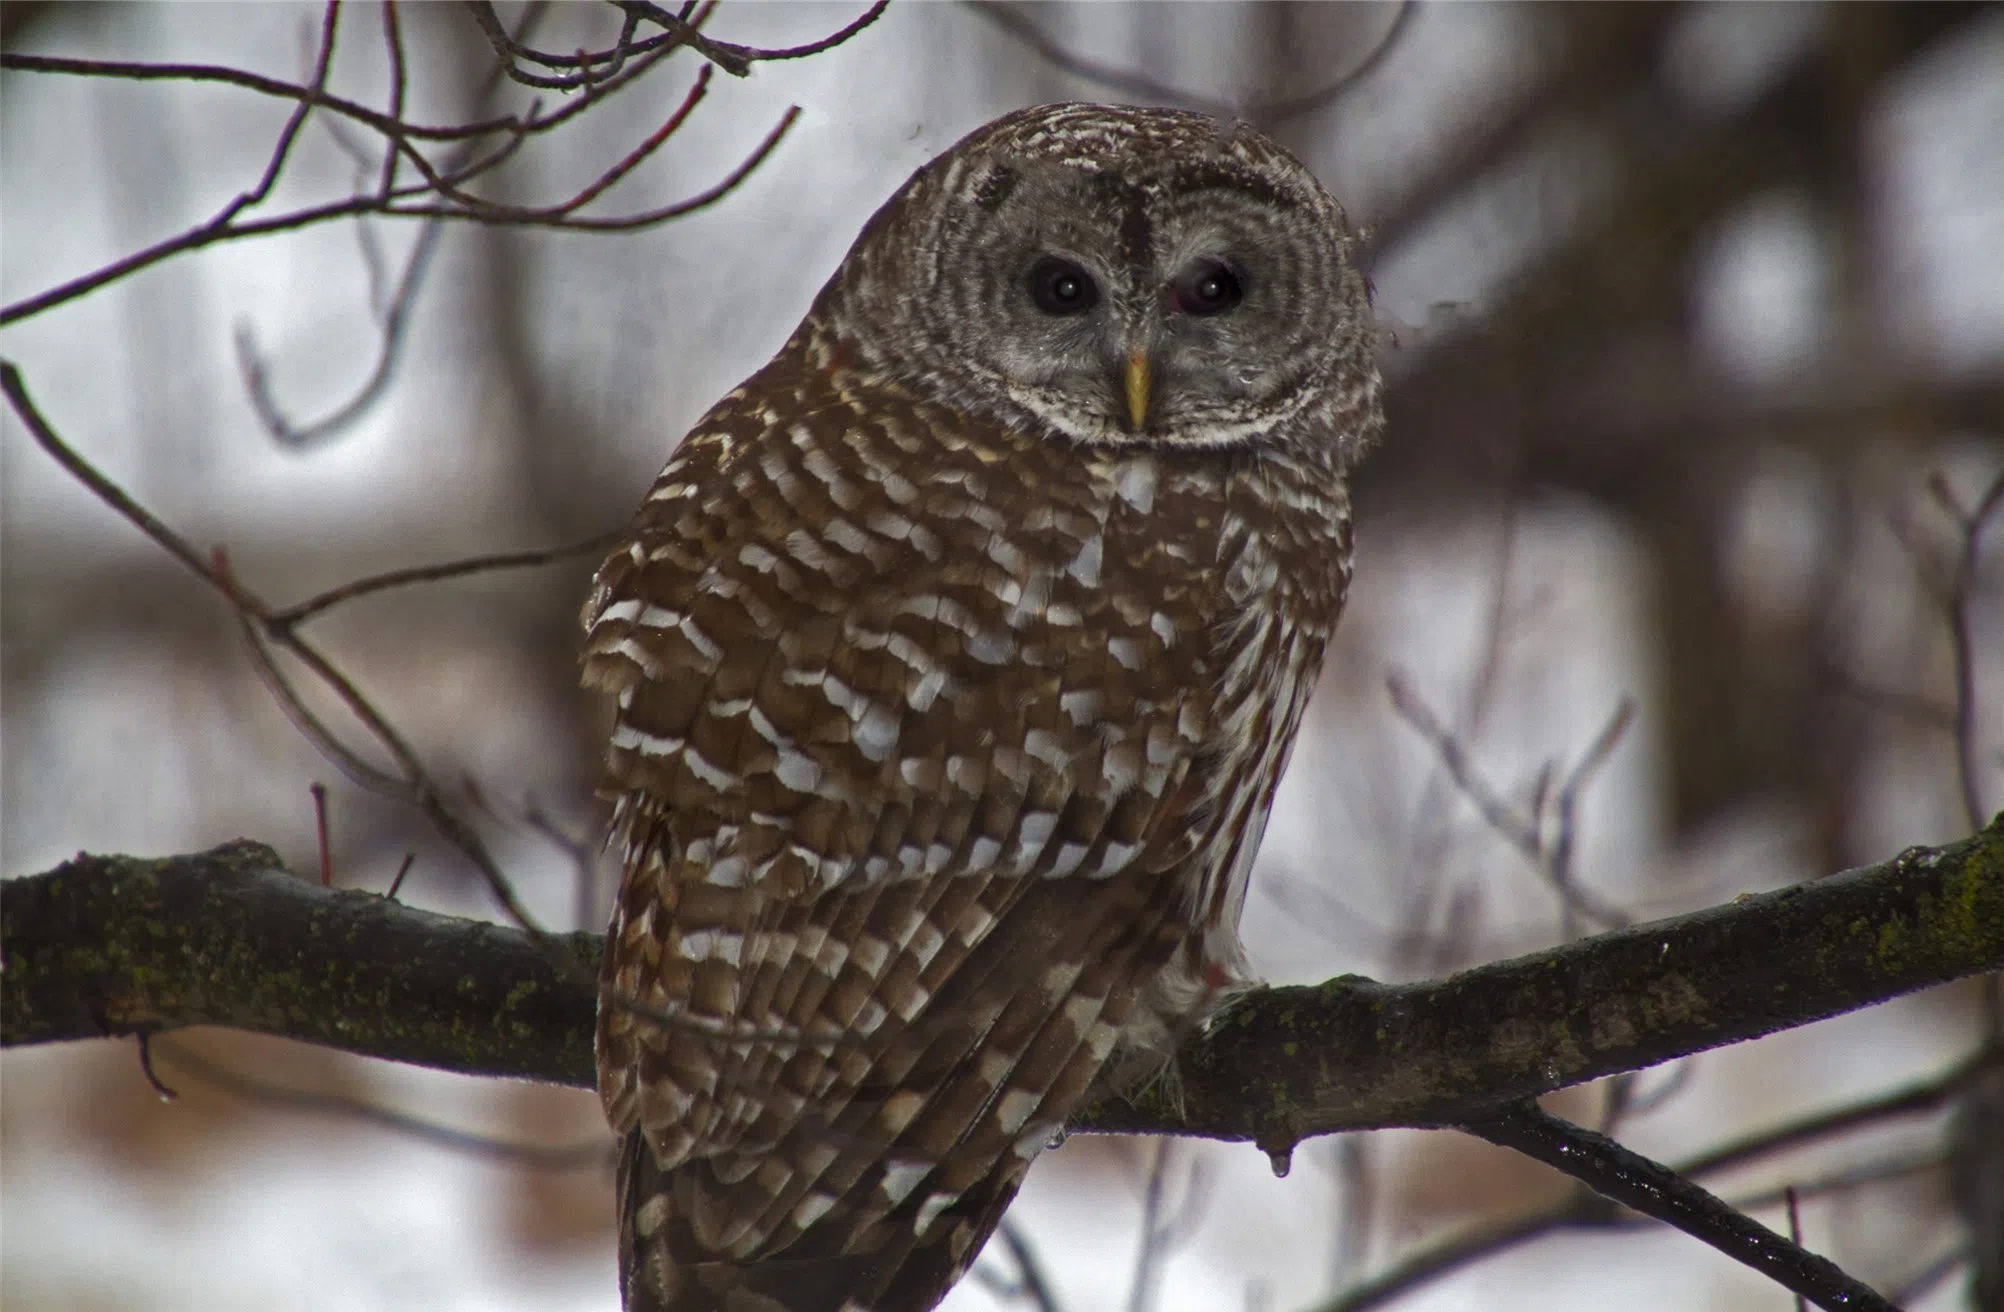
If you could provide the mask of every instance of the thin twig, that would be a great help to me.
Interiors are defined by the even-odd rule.
[[[387,392],[403,350],[412,311],[445,225],[436,218],[423,225],[393,295],[385,308],[376,359],[368,377],[354,395],[322,418],[301,424],[287,417],[271,390],[268,364],[259,351],[249,323],[239,323],[233,336],[240,372],[256,416],[275,441],[293,450],[304,450],[338,436],[370,410]],[[369,232],[367,224],[357,223],[359,232]]]
[[[319,862],[320,883],[323,888],[332,888],[332,862],[329,838],[327,803],[328,792],[325,784],[316,780],[309,789],[314,805]]]
[[[1624,1090],[1621,1120],[1648,1114],[1662,1107],[1686,1087],[1697,1068],[1699,1058],[1694,1056],[1681,1059],[1671,1064],[1668,1077],[1652,1088],[1642,1093],[1634,1092],[1640,1085],[1640,1072],[1632,1072],[1622,1086]],[[1611,1124],[1603,1127],[1603,1132],[1612,1134],[1615,1130]]]
[[[1606,1138],[1545,1112],[1532,1101],[1515,1105],[1492,1118],[1460,1127],[1469,1133],[1550,1165],[1608,1198],[1671,1225],[1832,1312],[1897,1312],[1889,1301],[1821,1256],[1809,1253],[1681,1175]]]
[[[142,1032],[136,1036],[138,1055],[142,1074],[162,1102],[173,1102],[179,1098],[178,1091],[164,1083],[156,1070],[154,1059],[153,1034]]]
[[[590,93],[620,73],[630,56],[663,53],[691,43],[691,33],[680,29],[638,42],[632,40],[638,23],[630,15],[623,20],[620,36],[612,48],[595,52],[577,51],[570,54],[539,52],[507,33],[492,5],[484,0],[465,0],[465,8],[499,57],[498,69],[509,79],[533,88]],[[532,73],[518,67],[518,58],[552,68],[565,67],[578,70],[570,74],[554,76]],[[742,74],[749,65],[728,67],[727,71]]]
[[[251,640],[252,651],[261,653],[264,637],[278,643],[310,669],[396,762],[401,774],[393,777],[368,765],[339,744],[332,732],[311,732],[318,723],[266,656],[264,664],[277,686],[287,691],[281,702],[299,711],[294,720],[325,753],[360,785],[403,800],[419,811],[480,872],[494,897],[517,924],[543,942],[555,943],[522,905],[478,834],[449,807],[409,743],[344,673],[296,632],[273,622],[273,610],[233,576],[224,553],[207,562],[182,538],[62,441],[31,400],[17,366],[0,359],[0,388],[39,446],[76,479],[229,602],[249,635],[252,620],[264,631]]]
[[[402,217],[468,219],[492,225],[546,227],[583,231],[629,231],[648,227],[704,209],[732,192],[767,158],[794,125],[802,111],[796,106],[788,108],[773,129],[731,173],[711,188],[669,205],[624,216],[606,218],[576,215],[566,204],[542,210],[494,205],[480,201],[477,208],[431,205],[404,205],[377,211]]]
[[[1267,99],[1256,97],[1235,102],[1206,96],[1154,78],[1140,71],[1103,63],[1072,52],[1015,7],[992,0],[969,0],[969,7],[1060,71],[1139,99],[1180,105],[1221,118],[1239,117],[1271,128],[1334,102],[1378,69],[1406,30],[1417,0],[1402,0],[1393,19],[1362,60],[1329,83],[1297,96]]]
[[[1785,1189],[1786,1204],[1790,1241],[1800,1247],[1802,1236],[1797,1191],[1792,1185]],[[1804,1295],[1798,1291],[1794,1297],[1795,1312],[1807,1312],[1807,1304]]]
[[[1984,824],[1975,665],[1971,607],[1978,572],[1980,540],[1986,527],[2004,503],[2004,471],[1998,473],[1971,511],[1958,516],[1962,534],[1947,600],[1955,670],[1958,774],[1966,821],[1973,832]]]
[[[706,95],[711,73],[709,66],[701,68],[684,98],[667,120],[629,153],[565,201],[546,206],[515,206],[498,203],[464,192],[448,175],[433,168],[422,156],[412,156],[433,192],[471,211],[489,215],[499,222],[536,223],[567,217],[597,198],[633,171],[669,139]]]
[[[205,223],[130,254],[40,293],[0,308],[0,326],[32,317],[174,256],[222,242],[274,232],[301,229],[325,221],[369,213],[391,213],[372,198],[358,197],[294,211],[284,216],[249,224]]]
[[[1036,1312],[1063,1312],[1049,1281],[1027,1238],[1020,1229],[1005,1218],[998,1227],[998,1237],[1007,1249],[1018,1273],[1017,1290],[1027,1298]]]
[[[0,389],[37,444],[86,489],[151,539],[155,544],[211,586],[218,586],[208,563],[186,541],[73,451],[54,431],[29,396],[17,366],[10,361],[0,360]]]
[[[1342,1295],[1319,1308],[1319,1312],[1365,1312],[1390,1304],[1420,1287],[1514,1247],[1562,1229],[1624,1224],[1621,1212],[1599,1196],[1583,1190],[1559,1204],[1478,1227],[1411,1254],[1369,1280],[1352,1284]],[[1939,1111],[2004,1057],[2004,1053],[1985,1050],[1928,1079],[1865,1100],[1754,1133],[1677,1164],[1674,1169],[1686,1177],[1706,1178],[1841,1135],[1871,1124]]]
[[[232,1095],[292,1112],[329,1116],[376,1126],[436,1147],[536,1170],[565,1171],[610,1167],[616,1155],[616,1147],[603,1137],[571,1145],[547,1145],[512,1142],[444,1125],[347,1096],[288,1087],[225,1067],[175,1043],[156,1042],[155,1049],[180,1070]]]
[[[735,190],[771,153],[799,117],[799,107],[791,107],[749,156],[718,184],[676,203],[630,215],[608,218],[585,217],[570,213],[542,214],[483,203],[477,206],[404,203],[430,192],[427,184],[397,189],[393,203],[386,204],[371,196],[358,196],[308,207],[269,219],[224,225],[203,224],[0,310],[0,325],[31,317],[172,257],[223,242],[303,229],[330,221],[371,214],[409,218],[471,221],[496,226],[538,226],[584,231],[628,231],[646,228],[704,209]],[[491,167],[521,142],[514,137],[503,150],[456,175],[434,173],[438,178],[455,182]]]
[[[1909,1277],[1892,1291],[1891,1298],[1899,1307],[1912,1307],[1929,1294],[1941,1283],[1969,1263],[1971,1254],[1965,1245],[1958,1243]]]
[[[1568,921],[1583,913],[1608,928],[1621,928],[1633,923],[1633,918],[1618,907],[1598,899],[1579,885],[1574,863],[1578,805],[1585,788],[1618,745],[1634,718],[1635,703],[1625,695],[1557,792],[1553,805],[1555,825],[1544,863],[1549,878],[1560,893]],[[1577,934],[1577,925],[1567,923],[1567,938]]]
[[[1580,1190],[1564,1204],[1539,1212],[1488,1223],[1412,1254],[1367,1280],[1352,1283],[1339,1295],[1321,1305],[1315,1312],[1368,1312],[1389,1305],[1420,1288],[1512,1248],[1568,1226],[1598,1223],[1614,1213],[1614,1206],[1587,1191]]]
[[[524,122],[513,115],[461,125],[429,125],[405,123],[361,104],[317,89],[229,66],[86,59],[8,52],[0,55],[0,69],[123,80],[205,82],[227,84],[274,97],[317,106],[377,130],[390,138],[449,142],[526,129]]]
[[[630,215],[599,218],[576,213],[657,150],[699,96],[704,81],[663,128],[571,199],[552,206],[514,206],[483,200],[464,191],[464,183],[488,173],[513,156],[534,133],[547,132],[643,76],[676,47],[665,44],[623,66],[609,81],[594,83],[591,93],[545,115],[532,106],[527,116],[486,120],[458,129],[421,128],[325,92],[337,4],[329,4],[315,79],[303,86],[203,65],[145,65],[7,55],[4,66],[34,71],[143,78],[222,81],[294,100],[296,105],[256,187],[240,195],[210,220],[0,309],[0,326],[31,317],[175,256],[217,244],[367,215],[610,231],[638,230],[703,209],[732,191],[763,162],[798,118],[798,109],[789,110],[755,150],[719,184],[679,202]],[[270,194],[306,118],[315,108],[329,110],[378,131],[422,176],[420,184],[396,186],[394,164],[386,160],[383,180],[372,190],[260,220],[245,220],[241,214]],[[457,166],[437,167],[416,146],[417,139],[475,142],[499,134],[505,138],[498,147]],[[825,41],[792,50],[748,52],[755,58],[796,58],[846,38],[866,24],[861,19]],[[374,396],[396,344],[391,341],[365,393],[364,403]],[[274,422],[276,406],[267,406],[264,418],[277,431],[290,426]],[[422,203],[429,194],[449,203]],[[708,8],[698,11],[692,24],[708,16]]]
[[[1947,1163],[1938,1147],[1925,1152],[1892,1155],[1875,1162],[1826,1175],[1793,1182],[1734,1196],[1729,1201],[1728,1206],[1744,1212],[1786,1207],[1788,1193],[1793,1192],[1799,1200],[1808,1201],[1854,1193],[1864,1187],[1944,1170]]]
[[[607,550],[622,536],[616,529],[581,541],[554,548],[488,553],[427,566],[405,567],[355,579],[290,606],[272,610],[270,622],[288,630],[340,604],[394,588],[464,577],[481,573],[541,566]]]
[[[246,654],[256,675],[299,734],[358,788],[407,806],[413,802],[407,781],[370,764],[344,742],[310,707],[276,659],[266,637],[253,616],[239,608],[233,611]]]
[[[267,198],[281,173],[302,128],[324,92],[330,71],[341,0],[327,0],[318,41],[318,54],[307,96],[301,99],[289,117],[271,154],[258,184],[250,191],[240,194],[210,221],[211,227],[224,228],[242,211],[257,205]]]
[[[604,845],[589,834],[582,836],[570,833],[534,799],[530,797],[523,807],[523,819],[532,830],[547,841],[570,862],[573,873],[573,922],[579,930],[590,930],[603,923],[597,909],[598,858]]]
[[[1148,1144],[1149,1164],[1144,1183],[1143,1206],[1135,1273],[1130,1286],[1128,1312],[1148,1312],[1153,1307],[1168,1256],[1193,1233],[1209,1201],[1209,1177],[1203,1157],[1192,1155],[1180,1189],[1172,1188],[1172,1178],[1185,1155],[1178,1140],[1158,1136]]]
[[[690,44],[708,57],[719,51],[727,51],[747,65],[762,62],[780,62],[812,57],[844,44],[876,22],[889,7],[889,0],[874,0],[865,11],[849,23],[824,38],[791,47],[757,48],[710,40],[697,31]],[[700,29],[701,18],[684,20],[667,14],[658,5],[640,0],[613,0],[623,8],[643,10],[652,21],[660,22],[666,19],[692,29]]]
[[[407,76],[399,13],[396,0],[381,0],[385,42],[390,68],[390,95],[387,116],[394,122],[402,122],[407,88]],[[377,194],[387,197],[395,188],[399,153],[393,141],[385,150]]]
[[[529,87],[567,91],[590,90],[600,79],[612,75],[628,57],[687,46],[732,76],[745,77],[755,63],[806,58],[843,44],[874,23],[888,7],[889,0],[876,0],[855,20],[822,39],[795,47],[764,49],[713,39],[702,34],[695,19],[673,14],[644,0],[611,0],[626,16],[620,40],[610,49],[598,51],[550,52],[535,50],[509,37],[487,0],[467,0],[465,6],[494,49],[509,78]],[[665,29],[660,35],[632,40],[635,21],[641,17]],[[571,69],[570,73],[540,74],[521,68],[518,60],[549,69]]]
[[[1882,713],[1900,717],[1927,728],[1953,734],[1959,729],[1956,709],[1924,694],[1883,687],[1862,679],[1826,657],[1820,657],[1816,672],[1832,689]]]
[[[285,710],[309,741],[359,786],[412,807],[480,874],[490,893],[514,923],[584,987],[595,988],[591,972],[528,912],[477,830],[451,804],[404,736],[344,672],[290,626],[275,622],[273,609],[236,579],[222,550],[206,563],[185,540],[143,508],[60,439],[35,406],[15,365],[0,359],[0,387],[39,445],[84,485],[148,535],[230,603],[258,671]],[[702,1040],[729,1043],[756,1041],[837,1049],[847,1036],[839,1033],[804,1034],[794,1027],[769,1027],[683,1015],[609,992],[600,994],[601,1004]],[[305,665],[395,762],[395,774],[367,764],[313,713],[277,665],[266,643],[276,644]]]
[[[1907,1086],[1765,1130],[1719,1145],[1681,1163],[1677,1168],[1682,1174],[1705,1176],[1727,1171],[1885,1120],[1934,1113],[2004,1059],[2004,1053],[1981,1050],[1943,1072]]]
[[[1173,1141],[1165,1137],[1156,1137],[1149,1140],[1143,1149],[1148,1155],[1148,1167],[1144,1176],[1143,1204],[1135,1269],[1130,1285],[1127,1312],[1151,1312],[1156,1284],[1160,1278],[1166,1234],[1161,1218],[1166,1179],[1174,1151]]]
[[[1609,928],[1633,923],[1626,911],[1583,888],[1573,870],[1578,800],[1585,787],[1619,741],[1633,718],[1633,703],[1624,697],[1556,794],[1554,834],[1548,841],[1541,820],[1546,798],[1553,795],[1542,773],[1534,795],[1535,808],[1527,814],[1511,804],[1479,773],[1463,745],[1424,702],[1406,676],[1394,670],[1385,680],[1394,708],[1403,720],[1432,746],[1448,776],[1486,824],[1532,866],[1559,895],[1564,937],[1575,938],[1578,918]]]
[[[398,894],[416,859],[415,852],[407,852],[400,863],[399,867],[384,895],[387,900],[394,901]]]
[[[301,425],[287,416],[271,390],[268,368],[247,322],[238,325],[235,336],[239,366],[253,410],[275,441],[298,451],[338,436],[366,414],[387,394],[407,338],[407,329],[445,228],[443,219],[427,219],[415,241],[393,293],[385,295],[381,253],[367,216],[358,216],[355,227],[381,331],[375,363],[359,390],[322,419]],[[387,207],[397,196],[397,167],[406,148],[419,161],[423,156],[393,134],[386,142],[380,166],[372,165],[362,144],[350,140],[345,122],[338,116],[322,115],[322,123],[362,169],[380,168],[375,197]],[[393,124],[402,120],[406,81],[401,30],[395,0],[384,0],[385,38],[392,70],[392,88],[388,119]],[[477,158],[477,140],[459,141],[442,171],[447,176],[461,176]],[[526,39],[547,12],[547,3],[533,3],[524,10],[516,28],[516,39]],[[476,94],[475,107],[486,111],[504,79],[498,69],[491,71]],[[519,134],[491,154],[481,171],[511,154],[524,138]]]

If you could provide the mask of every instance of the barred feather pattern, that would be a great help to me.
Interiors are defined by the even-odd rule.
[[[632,1312],[926,1312],[969,1267],[1040,1151],[1110,1066],[1157,1059],[1246,973],[1235,927],[1261,831],[1349,578],[1348,460],[1377,422],[1376,372],[1326,402],[1346,441],[1084,444],[930,399],[875,364],[839,320],[839,276],[786,349],[711,412],[674,452],[586,603],[585,681],[617,704],[605,778],[625,873],[609,930],[596,1037],[601,1095],[623,1147],[619,1176],[621,1286]]]

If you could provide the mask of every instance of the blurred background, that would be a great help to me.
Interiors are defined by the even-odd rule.
[[[1390,437],[1361,474],[1357,585],[1255,875],[1244,936],[1268,979],[1423,978],[1626,921],[1670,915],[1958,836],[2004,799],[2004,529],[1967,546],[1978,505],[2004,469],[2004,9],[1951,4],[901,4],[831,52],[724,77],[662,151],[586,212],[628,214],[712,187],[796,104],[802,119],[743,187],[706,211],[634,233],[347,220],[210,246],[6,326],[0,345],[64,438],[201,549],[224,544],[237,577],[281,604],[389,568],[578,541],[620,526],[683,430],[781,344],[868,215],[921,163],[996,114],[1054,98],[1178,103],[1244,117],[1298,152],[1367,229],[1390,391]],[[155,1045],[162,1103],[128,1042],[7,1051],[0,1059],[0,1298],[8,1309],[615,1309],[610,1181],[593,1094],[443,1076],[244,1035],[194,1032]],[[0,419],[1,871],[33,874],[81,850],[159,855],[250,836],[315,869],[314,783],[325,783],[335,882],[382,890],[412,852],[404,899],[459,914],[498,915],[474,876],[414,813],[353,786],[297,732],[257,679],[227,608],[46,458],[12,414]],[[1251,1146],[1079,1137],[1042,1158],[1010,1219],[1066,1312],[1308,1312],[1462,1234],[1565,1199],[1545,1169],[1449,1133],[1383,1132],[1305,1144],[1283,1180]],[[598,926],[610,887],[591,793],[604,716],[575,686],[576,620],[592,561],[384,592],[329,611],[310,630],[479,819],[522,897],[547,924]],[[8,72],[0,80],[1,298],[11,305],[204,221],[260,177],[292,105],[231,86]],[[1981,1043],[1985,990],[1971,982],[1558,1098],[1557,1108],[1670,1162],[1939,1075]],[[2004,1244],[1957,1213],[1957,1172],[2004,1170],[1951,1097],[1932,1113],[1884,1120],[1706,1182],[1782,1229],[1781,1186],[1800,1187],[1803,1241],[1918,1309],[1976,1307],[1971,1264]],[[1384,1303],[1403,1309],[1774,1309],[1789,1297],[1679,1234],[1568,1229],[1496,1251]],[[6,51],[212,64],[309,81],[322,10],[272,3],[0,6]],[[542,205],[576,192],[662,124],[698,69],[689,51],[482,180],[485,196]],[[563,94],[487,84],[495,55],[462,6],[402,5],[408,121],[460,124]],[[261,213],[286,214],[374,185],[381,141],[311,120]],[[713,36],[769,47],[813,41],[853,19],[861,5],[728,3],[708,21]],[[392,83],[378,5],[346,9],[329,85],[377,107]],[[576,1147],[556,1162],[449,1148],[263,1086],[409,1115],[510,1143]],[[543,13],[534,44],[554,52],[611,45],[618,12],[573,2]],[[999,1243],[950,1312],[1037,1307]],[[299,435],[363,396],[350,423]]]

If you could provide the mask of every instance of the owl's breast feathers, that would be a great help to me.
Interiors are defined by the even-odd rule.
[[[979,1245],[1028,1161],[1074,1108],[1124,1029],[1147,1036],[1238,963],[1234,926],[1260,828],[1348,580],[1348,513],[1337,472],[1283,454],[1098,450],[977,423],[808,361],[791,350],[718,406],[673,455],[638,516],[633,543],[604,563],[587,610],[586,679],[618,702],[605,782],[628,869],[608,941],[599,1033],[600,1087],[616,1130],[640,1129],[652,1153],[622,1185],[641,1191],[627,1244],[715,1256],[715,1279],[743,1280],[747,1260],[873,1261],[889,1272],[928,1231],[944,1228],[948,1269],[897,1278],[951,1281]],[[662,1286],[706,1280],[700,1265],[655,1273]]]

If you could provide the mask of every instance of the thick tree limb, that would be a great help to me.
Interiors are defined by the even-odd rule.
[[[2004,968],[2004,815],[1972,838],[1682,917],[1626,929],[1424,983],[1388,986],[1356,977],[1252,993],[1184,1051],[1179,1096],[1166,1089],[1093,1107],[1079,1128],[1250,1139],[1277,1155],[1307,1136],[1365,1127],[1467,1125],[1547,1091],[1843,1013],[1959,977]],[[243,841],[200,854],[152,860],[82,856],[52,872],[0,882],[0,1042],[10,1045],[155,1032],[196,1024],[226,1025],[444,1069],[579,1085],[592,1083],[590,1040],[598,935],[571,934],[542,946],[518,930],[414,910],[369,892],[325,890],[287,871],[268,847]]]
[[[2004,968],[2004,814],[1970,839],[1937,848],[1912,848],[1895,859],[1668,920],[1626,928],[1434,981],[1396,986],[1343,976],[1318,986],[1266,990],[1248,1000],[1184,1053],[1181,1115],[1161,1096],[1097,1108],[1094,1129],[1167,1130],[1254,1141],[1276,1153],[1311,1135],[1391,1125],[1454,1125],[1528,1097],[1833,1016],[1955,978]]]
[[[81,855],[50,873],[0,882],[0,1044],[150,1033],[206,1023],[283,1036],[368,1055],[467,1073],[589,1086],[592,1081],[592,991],[602,939],[592,933],[551,937],[579,959],[566,961],[519,929],[413,909],[373,893],[328,890],[293,873],[263,844],[237,841],[201,854],[154,859]]]

